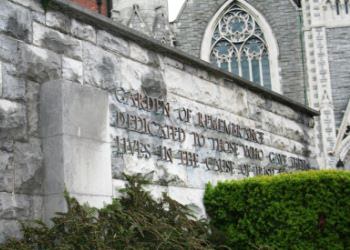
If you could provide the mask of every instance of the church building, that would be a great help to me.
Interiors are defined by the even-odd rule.
[[[110,203],[126,185],[126,176],[141,175],[149,177],[151,192],[156,198],[163,193],[192,209],[199,218],[207,216],[203,202],[206,184],[210,183],[214,185],[220,181],[314,169],[350,169],[350,0],[184,0],[177,16],[169,21],[169,0],[0,0],[0,243],[10,236],[20,236],[20,221],[40,219],[47,223],[57,212],[66,211],[65,191],[79,201],[98,208]]]
[[[350,63],[349,42],[350,38],[350,4],[348,0],[223,0],[186,0],[174,21],[168,23],[168,0],[114,0],[111,6],[111,15],[113,19],[169,45],[175,47],[231,73],[320,111],[320,115],[316,120],[316,137],[318,165],[322,168],[350,167],[350,138],[348,134],[350,130]]]

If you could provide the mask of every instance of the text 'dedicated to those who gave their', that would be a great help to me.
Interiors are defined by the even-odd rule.
[[[182,165],[187,167],[200,168],[221,173],[249,175],[271,175],[287,171],[309,169],[308,161],[287,153],[276,150],[272,147],[265,145],[265,133],[257,129],[244,126],[236,122],[223,119],[220,114],[215,116],[204,112],[194,111],[187,107],[177,107],[176,102],[170,103],[165,100],[148,96],[135,91],[118,88],[113,94],[114,106],[111,110],[110,125],[114,131],[112,145],[112,157],[117,158],[126,155],[132,155],[141,159],[149,159],[154,158],[165,163]]]

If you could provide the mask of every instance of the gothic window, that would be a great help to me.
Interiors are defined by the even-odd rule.
[[[215,64],[219,67],[237,75],[261,85],[267,88],[271,89],[271,79],[269,53],[263,33],[253,16],[238,5],[233,5],[225,12],[216,25],[211,44],[210,59],[211,63]]]

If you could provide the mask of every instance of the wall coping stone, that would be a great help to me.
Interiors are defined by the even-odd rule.
[[[262,87],[238,76],[234,76],[227,72],[211,64],[177,49],[168,46],[163,44],[158,41],[135,30],[133,30],[122,24],[116,22],[109,18],[93,12],[67,0],[51,0],[49,7],[50,10],[56,10],[64,13],[74,18],[116,35],[120,36],[134,42],[143,47],[159,53],[188,65],[198,67],[211,73],[219,76],[225,79],[225,82],[234,83],[255,93],[264,97],[288,106],[298,111],[306,114],[310,116],[318,116],[320,115],[319,111],[313,109],[307,106],[293,100],[287,97]]]

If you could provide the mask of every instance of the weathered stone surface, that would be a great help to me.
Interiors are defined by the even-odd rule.
[[[75,137],[80,137],[103,142],[108,142],[108,113],[106,109],[108,108],[108,100],[107,95],[105,92],[90,86],[84,86],[67,81],[59,80],[45,83],[41,90],[40,102],[41,106],[41,136],[45,138],[61,135],[63,134]],[[94,119],[90,118],[95,114]],[[95,108],[99,106],[99,110]]]
[[[44,25],[46,24],[46,17],[45,13],[33,11],[32,14],[33,21]]]
[[[149,96],[160,99],[165,98],[167,93],[166,85],[163,78],[162,74],[158,71],[152,70],[152,71],[148,73],[143,75],[141,80],[142,82],[142,90]]]
[[[169,186],[169,196],[184,205],[187,205],[194,213],[197,217],[198,218],[202,218],[206,217],[206,214],[203,202],[204,193],[204,189],[197,189],[185,188]]]
[[[108,129],[108,93],[89,86],[83,86],[66,81],[46,82],[42,87],[41,96],[41,122],[43,142],[43,146],[45,158],[45,193],[47,198],[45,202],[46,219],[50,218],[59,208],[62,211],[63,190],[66,188],[68,192],[82,202],[89,201],[89,205],[102,207],[105,202],[109,202],[112,196],[112,188],[111,157]]]
[[[152,66],[156,66],[156,67],[160,65],[160,62],[158,57],[157,54],[152,51],[143,48],[137,44],[130,42],[129,43],[130,53],[130,57],[138,61]]]
[[[49,26],[67,33],[69,33],[71,28],[71,21],[67,16],[60,12],[48,11],[46,14],[46,24]]]
[[[31,138],[28,143],[24,143],[16,142],[14,146],[14,157],[15,177],[15,188],[17,193],[27,194],[40,193],[42,188],[43,180],[43,159],[41,147],[41,143],[39,139]]]
[[[12,194],[8,193],[0,193],[0,219],[16,219],[21,220],[26,219],[30,217],[30,212],[31,208],[30,207],[31,203],[30,202],[30,198],[25,196]]]
[[[62,75],[63,79],[66,79],[75,82],[79,82],[77,83],[83,84],[83,63],[79,61],[65,57],[63,57],[62,60]]]
[[[3,173],[3,171],[7,171],[8,170],[13,169],[13,154],[8,152],[2,151],[0,149],[0,172]],[[1,182],[0,180],[0,184],[1,186]]]
[[[0,192],[6,192],[10,193],[13,192],[14,182],[14,173],[15,175],[14,166],[14,160],[13,153],[5,149],[0,147]],[[6,145],[9,146],[11,145]]]
[[[23,100],[24,98],[26,85],[25,87],[25,80],[17,75],[17,71],[14,65],[4,64],[2,68],[2,95],[4,98],[16,100]]]
[[[47,81],[61,78],[61,58],[56,54],[52,52],[39,48],[32,46],[21,44],[20,49],[20,55],[18,67],[18,71],[23,77],[27,77],[27,79],[32,80],[39,83],[42,83]]]
[[[165,68],[164,78],[167,85],[168,92],[180,95],[200,103],[204,103],[212,107],[221,109],[244,117],[248,117],[248,107],[247,92],[243,89],[235,85],[227,86],[221,86],[195,76],[173,67],[166,65]]]
[[[119,37],[114,36],[107,32],[102,30],[99,30],[97,33],[97,44],[102,47],[108,50],[125,55],[128,55],[129,53],[129,46],[127,41]]]
[[[3,242],[8,239],[19,238],[23,237],[22,236],[21,231],[21,227],[19,222],[15,220],[0,220],[0,242]]]
[[[3,139],[5,140],[1,140],[0,143],[0,150],[1,150],[5,152],[13,152],[13,148],[14,144],[13,140],[7,139]]]
[[[0,129],[9,129],[18,128],[24,125],[25,123],[25,108],[23,104],[21,104],[14,102],[6,100],[1,100],[0,98]]]
[[[40,86],[37,82],[28,81],[27,85],[26,94],[26,101],[27,105],[26,106],[27,110],[27,114],[28,134],[30,135],[38,137],[39,135],[39,98]]]
[[[74,19],[73,18],[71,25],[71,33],[72,35],[84,40],[89,41],[93,42],[91,43],[96,43],[96,31],[91,25],[87,25],[80,22]]]
[[[4,163],[6,164],[5,167],[7,169],[1,170],[0,168],[0,192],[5,192],[10,193],[13,191],[14,183],[14,169],[13,165],[9,165],[8,163]]]
[[[124,88],[129,89],[141,90],[143,76],[144,76],[151,73],[150,72],[154,70],[154,68],[150,67],[150,66],[130,59],[124,58],[122,58],[120,67],[121,79],[120,86]]]
[[[11,36],[15,37],[16,39],[23,40],[29,43],[32,39],[32,18],[31,13],[29,10],[22,7],[18,5],[13,4],[8,1],[0,1],[0,30],[3,31]]]
[[[184,69],[184,64],[174,59],[167,57],[163,57],[163,63],[166,65],[168,65],[178,69],[182,69],[180,70]]]
[[[17,62],[18,58],[18,51],[17,53],[18,47],[18,42],[14,39],[4,35],[0,34],[0,57],[2,61],[9,62],[14,64]]]
[[[38,23],[34,22],[33,27],[33,43],[41,47],[46,48],[51,51],[53,51],[59,54],[63,54],[69,57],[80,60],[82,59],[82,44],[80,40],[78,40],[54,30],[48,28]]]
[[[199,69],[197,71],[197,76],[202,79],[204,79],[210,81],[209,73],[205,70]]]
[[[30,196],[13,193],[5,193],[1,192],[0,195],[0,219],[2,220],[6,219],[7,220],[25,220],[38,218],[38,213],[42,204],[42,198],[39,196]]]
[[[84,83],[106,89],[111,89],[115,88],[119,85],[121,80],[120,63],[120,59],[115,55],[107,52],[98,47],[92,45],[84,42],[83,50],[83,54],[84,58],[83,62],[84,72]]]
[[[3,77],[2,74],[3,76],[2,68],[2,64],[0,61],[0,98],[2,96],[3,88]]]
[[[19,4],[29,8],[35,11],[36,12],[44,13],[42,12],[44,12],[44,8],[43,10],[41,2],[40,0],[10,0],[12,1]]]

